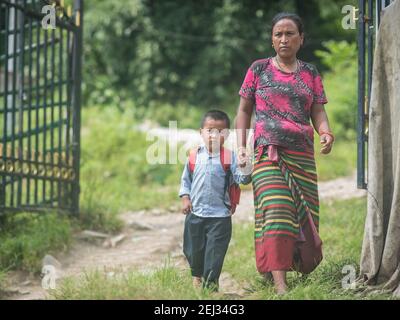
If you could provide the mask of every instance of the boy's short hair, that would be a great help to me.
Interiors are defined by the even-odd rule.
[[[224,112],[220,110],[212,109],[214,110],[209,110],[209,111],[205,113],[201,121],[201,126],[200,126],[202,129],[207,118],[210,118],[214,120],[221,120],[225,121],[226,127],[229,128],[230,128],[230,120],[228,115]]]

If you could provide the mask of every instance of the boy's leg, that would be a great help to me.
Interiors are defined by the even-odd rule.
[[[224,260],[230,242],[232,231],[232,227],[231,216],[226,218],[208,218],[206,226],[206,243],[205,254],[204,271],[203,276],[206,283],[206,286],[217,291],[219,285],[218,281],[221,273]]]
[[[204,222],[204,218],[199,217],[193,214],[194,213],[190,213],[186,216],[184,228],[183,245],[183,251],[189,263],[191,269],[191,273],[193,277],[197,277],[201,279],[203,274],[204,266],[205,240]]]

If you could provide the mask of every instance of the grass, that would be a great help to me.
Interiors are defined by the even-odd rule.
[[[85,227],[106,231],[117,231],[121,226],[117,216],[120,212],[128,210],[136,210],[156,207],[168,207],[175,203],[177,196],[177,184],[183,166],[177,165],[152,165],[147,162],[146,153],[153,141],[146,141],[146,135],[137,131],[133,112],[127,111],[123,113],[110,109],[88,108],[83,111],[81,181],[82,222]]]
[[[318,177],[319,181],[325,181],[335,179],[340,177],[345,176],[351,175],[354,171],[356,167],[357,159],[357,148],[356,141],[339,140],[335,142],[333,147],[331,153],[327,155],[320,154],[320,149],[318,136],[315,136],[315,157],[317,168]]]
[[[87,300],[122,299],[161,300],[176,299],[210,299],[214,296],[209,292],[196,290],[191,286],[191,275],[188,273],[183,273],[166,262],[164,266],[151,272],[141,272],[133,270],[126,274],[118,273],[110,277],[110,274],[99,271],[88,272],[80,278],[71,278],[67,279],[63,282],[61,287],[57,288],[50,293],[53,299],[83,299]]]
[[[1,223],[0,244],[0,287],[7,270],[20,269],[35,272],[39,271],[44,254],[66,249],[70,245],[72,226],[114,233],[121,229],[122,223],[118,217],[119,213],[129,210],[137,210],[155,208],[167,208],[178,204],[177,195],[183,164],[152,165],[146,161],[146,152],[153,141],[146,141],[146,135],[137,131],[135,127],[138,123],[138,117],[135,110],[127,110],[120,112],[112,108],[91,107],[83,109],[82,120],[81,185],[81,214],[77,223],[55,214],[39,214],[23,213],[7,217],[7,223]],[[331,154],[327,156],[320,156],[318,142],[316,138],[316,158],[319,180],[324,181],[353,173],[356,161],[356,144],[344,141],[337,141]],[[192,126],[200,120],[200,113],[196,113],[195,120],[183,122],[179,127]],[[162,113],[166,119],[173,118],[173,114],[164,108]],[[248,252],[240,257],[249,256],[251,247],[244,247]],[[338,235],[343,236],[343,232],[336,230]],[[187,118],[182,111],[181,119]],[[242,226],[243,232],[246,232],[246,226]],[[247,269],[246,278],[251,275]],[[333,233],[333,243],[337,233]],[[158,113],[156,119],[162,116]],[[354,244],[349,243],[349,248]]]
[[[0,298],[1,296],[1,292],[5,289],[6,283],[6,277],[7,273],[4,270],[0,270]]]
[[[42,260],[46,254],[55,255],[61,252],[69,250],[72,240],[72,231],[76,222],[56,213],[28,213],[22,212],[17,214],[3,216],[0,225],[0,298],[7,285],[7,275],[12,270],[22,270],[34,274],[40,273],[42,266]]]
[[[0,270],[6,271],[13,269],[18,269],[33,272],[39,272],[41,269],[41,261],[45,254],[51,254],[68,248],[71,242],[71,236],[72,226],[70,220],[63,216],[60,216],[54,213],[39,214],[29,213],[20,213],[8,216],[1,226],[0,243]]]
[[[341,272],[346,265],[354,269],[357,275],[363,234],[366,206],[366,198],[341,201],[335,201],[321,204],[321,226],[320,233],[324,243],[324,259],[320,266],[308,277],[301,277],[294,273],[288,273],[288,281],[290,292],[284,296],[276,296],[272,284],[266,284],[256,270],[255,264],[253,234],[254,230],[252,224],[235,224],[233,236],[224,264],[223,271],[229,273],[247,292],[245,299],[264,300],[287,299],[305,300],[312,299],[332,300],[337,299],[345,300],[362,299],[391,299],[390,295],[377,295],[365,297],[359,296],[354,290],[342,288],[342,280],[346,274]],[[52,298],[57,299],[199,299],[224,299],[224,295],[205,292],[199,292],[193,289],[189,272],[183,272],[168,263],[151,273],[145,273],[133,270],[125,274],[117,271],[111,278],[104,271],[89,272],[79,279],[67,278],[52,294]]]
[[[234,241],[229,250],[225,266],[225,270],[230,273],[244,286],[248,288],[249,298],[254,299],[330,299],[361,299],[354,292],[343,290],[341,285],[343,277],[342,270],[347,265],[354,269],[357,275],[362,242],[366,209],[366,198],[341,201],[322,202],[320,210],[320,234],[323,241],[324,259],[320,266],[310,275],[305,279],[294,273],[288,273],[288,284],[291,289],[289,293],[283,297],[276,296],[272,285],[265,285],[262,278],[256,270],[255,265],[253,234],[253,225],[248,224],[240,227],[236,227],[234,231]],[[252,261],[252,263],[243,263],[243,261]],[[380,298],[388,298],[386,295]]]

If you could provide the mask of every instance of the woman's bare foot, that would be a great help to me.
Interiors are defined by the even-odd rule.
[[[272,275],[274,280],[276,293],[279,295],[283,295],[287,293],[286,275],[286,271],[272,271]]]
[[[275,284],[275,290],[278,296],[279,295],[283,295],[287,293],[288,292],[287,289],[287,285],[285,284]]]
[[[192,283],[194,288],[200,288],[202,285],[202,281],[201,277],[197,277],[193,276],[192,279]]]

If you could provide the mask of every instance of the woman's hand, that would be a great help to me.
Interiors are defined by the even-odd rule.
[[[320,136],[321,149],[320,152],[322,154],[330,154],[335,138],[331,131],[329,124],[328,118],[323,104],[313,104],[311,111],[311,117],[314,127]]]
[[[330,133],[322,133],[320,136],[321,149],[320,152],[322,154],[329,154],[331,151],[333,144],[334,140],[334,136]]]
[[[182,213],[186,215],[187,214],[189,214],[193,210],[191,201],[188,195],[184,195],[182,198]]]
[[[248,157],[246,148],[244,147],[239,147],[238,151],[237,152],[237,160],[238,166],[242,168],[245,167],[248,161]]]

